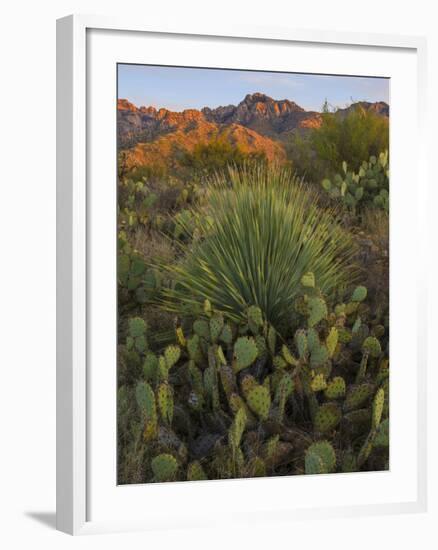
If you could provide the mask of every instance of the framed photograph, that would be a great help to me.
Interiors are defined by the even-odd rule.
[[[138,22],[87,16],[71,16],[57,21],[57,278],[57,528],[70,534],[250,521],[423,511],[426,507],[426,406],[424,238],[426,227],[423,120],[425,116],[425,42],[419,38],[278,29],[152,29]]]

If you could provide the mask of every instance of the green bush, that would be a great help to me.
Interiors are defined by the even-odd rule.
[[[191,152],[184,152],[179,161],[180,165],[192,173],[199,174],[209,174],[220,171],[224,171],[228,165],[241,166],[250,161],[255,161],[259,162],[267,160],[264,152],[254,153],[247,153],[242,151],[241,147],[234,145],[225,139],[221,138],[217,138],[205,143],[198,143]]]
[[[367,159],[371,156],[378,156],[380,152],[389,149],[389,123],[388,119],[358,105],[346,114],[339,112],[328,112],[322,113],[322,123],[320,127],[311,130],[306,137],[298,133],[294,134],[287,145],[288,156],[292,161],[294,167],[300,175],[305,175],[308,180],[318,183],[324,177],[331,177],[337,172],[343,161],[347,163],[350,169],[354,171],[359,170],[362,159]]]

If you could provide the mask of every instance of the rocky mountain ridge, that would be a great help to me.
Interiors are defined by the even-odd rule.
[[[237,124],[250,129],[264,136],[282,140],[293,130],[305,131],[311,128],[319,128],[322,120],[321,113],[314,111],[307,111],[293,101],[287,99],[275,100],[262,93],[249,94],[237,105],[222,106],[215,108],[205,107],[201,110],[189,109],[179,112],[173,111],[163,108],[157,109],[153,107],[138,107],[125,99],[118,99],[118,127],[119,145],[124,148],[140,142],[148,142],[168,133],[176,131],[187,132],[208,123],[215,124],[220,127],[232,124]],[[389,105],[384,102],[371,103],[362,101],[355,103],[348,107],[336,111],[339,116],[344,116],[354,108],[360,107],[366,110],[371,110],[382,116],[389,117]]]

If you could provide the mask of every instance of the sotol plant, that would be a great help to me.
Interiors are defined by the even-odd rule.
[[[251,306],[259,307],[264,318],[281,332],[291,323],[291,313],[299,288],[300,279],[305,272],[313,272],[323,292],[329,294],[340,285],[352,280],[351,259],[355,251],[351,237],[340,226],[335,209],[320,210],[316,205],[315,197],[288,169],[263,165],[249,165],[240,169],[230,169],[228,176],[221,175],[212,180],[208,192],[208,206],[194,213],[199,221],[197,240],[182,248],[183,258],[179,263],[162,267],[167,276],[174,282],[172,288],[163,291],[162,306],[173,312],[195,316],[201,311],[205,300],[231,320],[237,322],[245,319],[245,311]]]

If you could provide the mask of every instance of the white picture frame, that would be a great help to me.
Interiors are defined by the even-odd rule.
[[[416,80],[410,83],[416,105],[410,123],[418,145],[411,158],[410,175],[416,182],[411,191],[412,196],[394,202],[395,215],[391,219],[391,253],[396,259],[403,238],[416,247],[417,262],[407,270],[401,261],[395,264],[402,280],[391,279],[391,292],[413,292],[407,307],[416,320],[425,311],[426,295],[424,265],[426,234],[424,121],[425,117],[425,39],[412,37],[263,28],[195,29],[180,29],[176,26],[164,26],[157,30],[141,22],[116,18],[74,15],[58,20],[57,27],[57,528],[67,533],[74,534],[180,526],[190,522],[194,525],[208,525],[210,520],[197,509],[191,518],[189,493],[196,494],[196,499],[208,499],[209,492],[215,492],[219,503],[226,498],[239,499],[239,491],[244,491],[249,504],[259,492],[280,494],[288,478],[187,483],[126,486],[114,493],[102,487],[108,478],[95,483],[97,447],[93,442],[97,436],[93,424],[96,420],[96,382],[101,376],[96,359],[99,347],[90,345],[95,339],[93,315],[98,305],[94,300],[96,275],[90,271],[98,233],[94,231],[97,212],[92,207],[94,168],[90,169],[90,156],[94,150],[90,131],[95,132],[92,115],[93,55],[101,49],[112,63],[109,33],[120,36],[129,32],[137,41],[144,37],[174,40],[189,44],[191,40],[231,42],[242,44],[258,43],[260,47],[292,44],[310,48],[313,44],[321,48],[366,48],[370,55],[392,52],[409,54]],[[427,482],[426,467],[426,329],[417,322],[414,326],[416,335],[405,356],[413,359],[413,412],[411,416],[415,443],[411,461],[399,464],[399,474],[405,468],[411,483],[403,498],[389,498],[395,484],[401,478],[386,481],[379,473],[366,474],[368,478],[357,486],[371,485],[382,488],[382,498],[376,502],[347,495],[334,506],[319,502],[293,502],[283,499],[274,507],[264,509],[249,505],[241,517],[231,509],[226,519],[255,521],[294,518],[425,511],[426,507]],[[131,517],[127,508],[129,500],[142,503],[147,490],[153,493],[156,504],[153,515]],[[317,483],[324,484],[325,490],[342,490],[346,477],[340,475],[312,476],[309,487],[314,492]],[[417,203],[414,222],[408,235],[399,223],[408,198]],[[105,440],[100,441],[98,448],[106,451],[113,438],[113,409],[101,402],[98,409],[108,411],[112,418]],[[163,502],[170,497],[188,503],[188,515],[164,507]],[[94,502],[111,501],[112,497],[123,504],[90,516],[90,510],[97,506]],[[99,43],[89,38],[94,30],[106,34],[105,42]],[[116,142],[114,133],[114,145],[102,143],[102,153],[112,154]],[[406,377],[396,386],[401,389],[410,387]],[[111,385],[101,384],[109,392],[106,401],[113,399]],[[111,128],[102,126],[101,131],[112,139]],[[98,76],[105,94],[105,74]],[[392,179],[405,177],[392,169]],[[114,163],[109,159],[109,170],[116,172]],[[172,59],[172,51],[169,47],[165,59]],[[297,495],[303,482],[296,480]],[[111,249],[107,257],[111,271]],[[214,522],[222,511],[215,510]],[[104,204],[112,204],[113,195]],[[119,516],[121,507],[128,511]],[[400,326],[400,342],[404,331]]]

